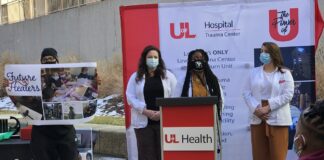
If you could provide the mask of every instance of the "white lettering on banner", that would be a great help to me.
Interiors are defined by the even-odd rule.
[[[212,127],[166,127],[164,128],[163,129],[163,150],[168,151],[200,151],[209,151],[214,150],[214,128]]]

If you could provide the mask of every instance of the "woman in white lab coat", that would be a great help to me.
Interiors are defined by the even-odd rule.
[[[254,68],[251,71],[244,89],[243,97],[250,111],[251,136],[253,157],[254,160],[285,160],[286,158],[288,147],[288,128],[292,123],[290,109],[290,102],[294,93],[294,81],[292,76],[290,70],[283,66],[283,59],[281,55],[280,49],[274,42],[264,42],[261,49],[260,60],[263,64],[262,66]]]
[[[155,102],[157,97],[170,97],[174,95],[174,91],[176,87],[177,81],[174,75],[170,71],[166,70],[165,65],[160,53],[159,49],[153,46],[147,46],[143,51],[140,59],[138,68],[136,72],[132,74],[128,82],[126,93],[128,103],[131,107],[132,115],[131,125],[135,128],[135,132],[137,140],[138,156],[138,160],[161,160],[160,126],[160,115],[159,106],[157,106]]]

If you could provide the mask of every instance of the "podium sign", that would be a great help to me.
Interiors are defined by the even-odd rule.
[[[212,127],[180,127],[182,128],[176,127],[164,127],[162,132],[164,136],[164,141],[163,150],[166,151],[199,151],[197,150],[206,151],[213,151],[214,149],[214,128]]]
[[[182,98],[171,98],[157,99],[157,103],[160,107],[161,115],[161,128],[162,160],[195,160],[199,159],[208,160],[215,160],[217,147],[216,146],[217,135],[215,130],[216,122],[216,107],[217,97],[194,97],[186,98],[180,97]]]

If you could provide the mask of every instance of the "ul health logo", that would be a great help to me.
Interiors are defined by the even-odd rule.
[[[168,134],[165,134],[165,142],[168,143],[178,143],[180,142],[176,140],[176,135],[174,134],[170,134],[168,137]]]
[[[180,32],[176,32],[179,34],[176,34],[175,29],[175,25],[174,23],[170,23],[170,34],[173,39],[191,38],[195,38],[196,36],[195,34],[191,34],[190,31],[189,22],[181,22],[180,25]]]

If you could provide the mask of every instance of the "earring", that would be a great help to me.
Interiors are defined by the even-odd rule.
[[[297,155],[300,156],[301,152],[303,151],[306,146],[306,141],[303,135],[301,134],[300,134],[294,138],[294,147],[296,148],[294,148]]]

